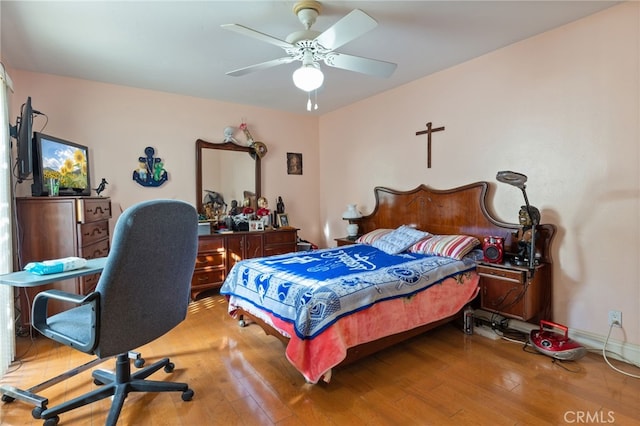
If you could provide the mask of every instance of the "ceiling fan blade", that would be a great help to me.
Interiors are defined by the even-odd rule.
[[[380,77],[388,77],[392,75],[398,64],[351,55],[332,52],[324,59],[325,64],[334,67]]]
[[[294,61],[295,59],[291,57],[284,57],[280,58],[253,65],[235,70],[226,73],[226,75],[237,77],[237,76],[241,76],[257,71],[262,70],[273,67],[278,65],[290,63]]]
[[[252,29],[238,24],[224,24],[220,26],[224,29],[228,30],[244,35],[266,42],[275,45],[284,49],[289,48],[293,46],[292,44],[285,41],[261,32]]]
[[[359,37],[377,26],[377,22],[364,12],[358,9],[355,9],[341,19],[332,26],[320,34],[315,40],[323,47],[330,50],[334,50],[347,43]]]

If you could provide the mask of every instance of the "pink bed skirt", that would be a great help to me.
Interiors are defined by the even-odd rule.
[[[411,297],[394,299],[378,303],[366,309],[342,318],[312,340],[302,340],[296,336],[292,324],[279,319],[247,303],[233,297],[229,298],[229,313],[235,316],[238,307],[264,321],[290,340],[286,348],[286,356],[293,366],[311,383],[316,383],[322,379],[329,382],[331,369],[345,359],[348,348],[402,332],[452,316],[458,312],[477,295],[479,276],[474,272],[468,272],[447,279]]]

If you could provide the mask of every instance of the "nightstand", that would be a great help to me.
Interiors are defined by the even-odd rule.
[[[357,237],[352,239],[353,238],[347,237],[343,237],[334,239],[336,241],[337,245],[338,246],[342,246],[356,244],[356,241]]]
[[[544,263],[536,266],[533,278],[529,279],[528,268],[506,262],[502,264],[496,264],[480,262],[477,266],[477,271],[480,276],[481,308],[488,311],[497,313],[503,316],[518,319],[525,321],[533,320],[548,319],[550,308],[550,289],[548,275],[550,267]]]

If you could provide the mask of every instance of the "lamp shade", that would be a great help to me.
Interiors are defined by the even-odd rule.
[[[357,204],[349,204],[346,209],[342,216],[343,219],[357,219],[362,217],[362,215],[357,209]]]
[[[292,76],[295,86],[304,91],[309,92],[317,89],[322,86],[324,79],[324,75],[317,65],[313,63],[304,64],[294,72]]]

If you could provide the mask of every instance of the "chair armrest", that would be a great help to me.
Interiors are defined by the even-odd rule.
[[[95,299],[99,297],[99,294],[93,292],[88,295],[80,295],[59,290],[52,289],[50,290],[46,290],[41,292],[36,295],[33,301],[32,312],[32,321],[34,324],[39,323],[46,323],[48,302],[52,299],[54,300],[74,303],[76,305],[80,305],[91,302]]]
[[[70,293],[60,290],[51,289],[40,292],[35,296],[34,301],[34,308],[37,299],[47,299],[43,301],[47,303],[49,299],[53,299],[61,301],[71,302],[79,305],[85,303],[95,297],[93,292],[88,295],[81,295]]]
[[[50,338],[66,345],[71,346],[83,352],[90,353],[95,348],[97,340],[97,326],[99,315],[100,301],[100,293],[93,292],[85,296],[52,289],[38,293],[34,299],[32,310],[32,326],[41,333]],[[76,339],[70,335],[65,335],[63,331],[55,329],[49,324],[48,309],[48,302],[52,300],[74,303],[76,306],[55,315],[62,315],[87,304],[91,305],[90,324],[82,324],[92,328],[92,336],[90,340],[85,342]]]

